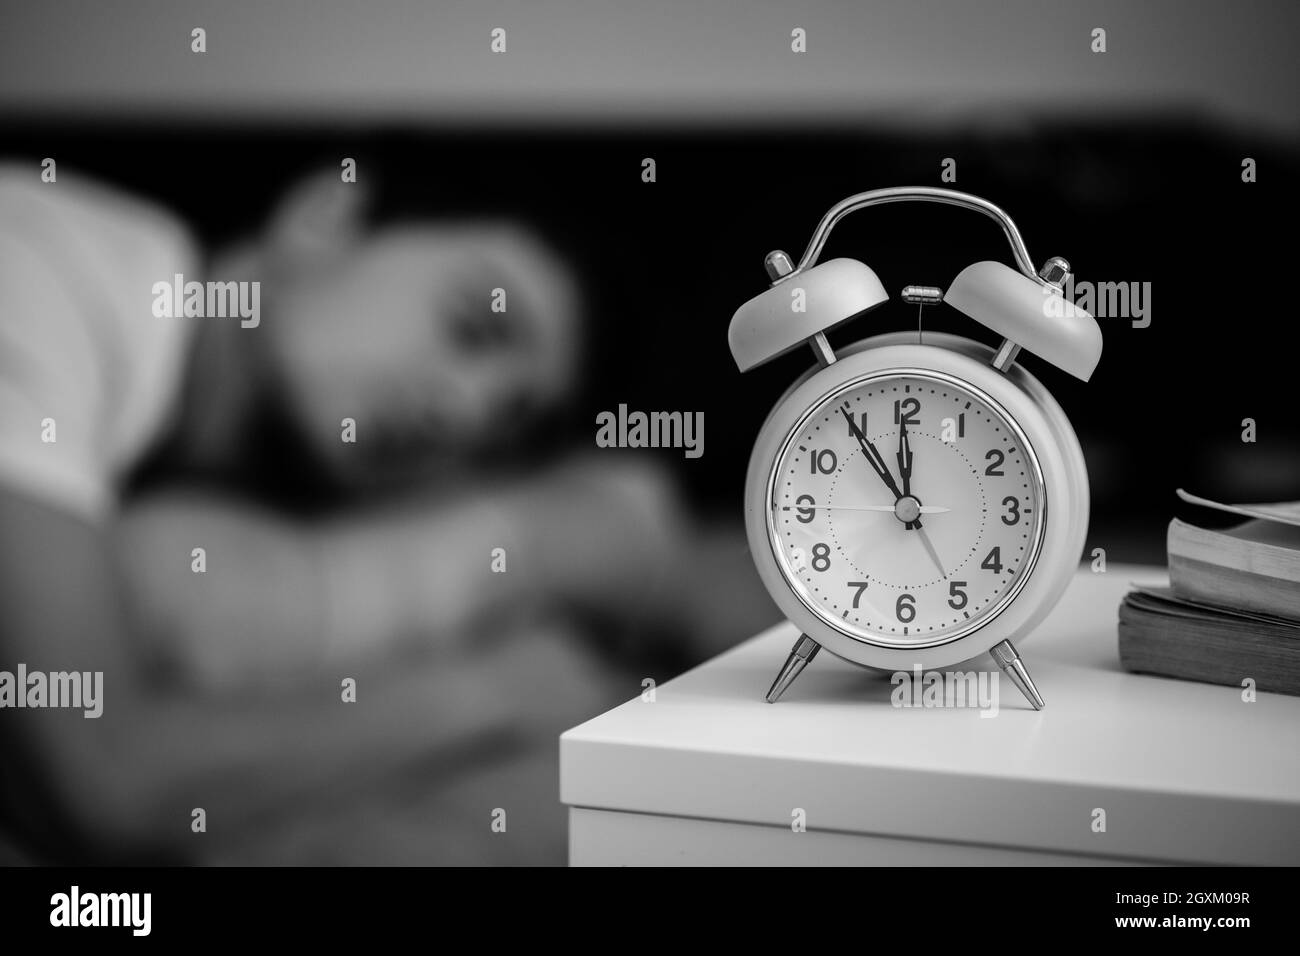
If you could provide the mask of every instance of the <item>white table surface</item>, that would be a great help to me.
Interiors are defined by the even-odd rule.
[[[889,675],[857,668],[827,653],[820,654],[775,706],[762,698],[797,635],[789,624],[775,628],[656,688],[654,703],[636,699],[564,733],[561,739],[561,799],[572,807],[790,828],[793,807],[805,810],[808,829],[1138,860],[1229,863],[1300,863],[1300,698],[1261,692],[1254,703],[1242,702],[1241,689],[1131,674],[1120,669],[1116,643],[1117,607],[1132,582],[1164,583],[1163,569],[1114,566],[1101,575],[1083,568],[1041,629],[1018,647],[1048,706],[1036,714],[1007,680],[1001,679],[999,716],[984,719],[976,709],[892,708]],[[1106,810],[1106,832],[1093,831],[1094,808]]]

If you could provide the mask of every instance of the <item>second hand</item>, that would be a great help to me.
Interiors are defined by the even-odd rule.
[[[865,512],[881,512],[894,513],[896,505],[862,505],[856,506],[834,505],[809,506],[809,510],[850,511]],[[951,509],[939,506],[920,506],[918,511],[922,514],[937,514],[948,513]],[[791,510],[792,506],[782,506],[782,510]]]

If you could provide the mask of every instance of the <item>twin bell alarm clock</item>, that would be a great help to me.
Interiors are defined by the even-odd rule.
[[[1036,271],[1015,223],[1000,208],[977,196],[945,189],[919,187],[874,190],[846,198],[825,214],[797,266],[780,250],[765,257],[771,287],[740,307],[728,327],[731,352],[742,373],[807,343],[817,362],[781,396],[758,434],[748,469],[744,499],[748,541],[759,575],[781,610],[802,632],[765,698],[775,703],[822,647],[855,664],[890,671],[943,668],[988,653],[1037,710],[1045,703],[1014,647],[1040,624],[1065,590],[1081,556],[1088,522],[1089,493],[1083,453],[1066,415],[1042,384],[1016,361],[1021,348],[1086,382],[1100,359],[1103,337],[1093,316],[1055,301],[1070,273],[1067,261],[1053,257]],[[984,213],[1002,225],[1017,265],[980,261],[960,271],[947,290],[909,285],[901,294],[908,303],[949,305],[997,333],[1003,341],[996,349],[953,334],[901,332],[876,335],[834,352],[825,332],[885,302],[889,297],[874,270],[852,258],[818,260],[832,229],[845,215],[877,204],[912,201],[940,202]]]

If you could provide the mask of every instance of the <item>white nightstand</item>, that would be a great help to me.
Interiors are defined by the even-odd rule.
[[[1300,698],[1263,693],[1247,704],[1237,689],[1122,672],[1116,650],[1116,608],[1131,582],[1164,583],[1162,569],[1113,566],[1102,575],[1083,568],[1045,626],[1019,647],[1048,705],[1037,714],[1004,678],[997,717],[984,718],[977,709],[895,708],[889,676],[862,671],[827,654],[819,656],[777,705],[765,704],[763,694],[796,635],[788,624],[775,628],[655,689],[654,702],[636,699],[567,732],[561,738],[561,800],[570,807],[570,860],[574,865],[669,864],[1098,864],[1133,863],[1300,864]],[[807,832],[793,830],[797,810],[803,810]],[[1098,809],[1105,810],[1105,832],[1095,830]]]

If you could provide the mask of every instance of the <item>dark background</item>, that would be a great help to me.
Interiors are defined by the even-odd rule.
[[[1106,344],[1099,368],[1086,385],[1022,352],[1023,363],[1047,384],[1072,418],[1088,458],[1094,505],[1088,548],[1105,547],[1109,560],[1163,561],[1165,526],[1182,507],[1172,493],[1177,486],[1226,501],[1300,498],[1300,426],[1295,412],[1296,343],[1284,285],[1294,269],[1293,227],[1300,156],[1286,141],[1245,136],[1195,117],[1162,116],[1052,123],[971,122],[939,132],[866,124],[860,129],[668,129],[654,123],[640,128],[492,130],[380,125],[278,127],[273,124],[18,119],[0,126],[0,156],[58,159],[60,172],[81,171],[159,200],[182,214],[211,245],[255,228],[282,190],[304,174],[356,156],[361,178],[378,187],[375,219],[500,216],[523,220],[547,237],[574,266],[586,295],[587,350],[580,400],[557,425],[565,441],[591,446],[596,413],[625,402],[633,409],[705,411],[705,456],[694,461],[662,452],[703,514],[738,516],[746,460],[760,424],[777,397],[812,358],[803,350],[742,376],[730,359],[725,336],[732,311],[766,286],[761,257],[779,247],[798,258],[823,212],[850,193],[891,185],[939,185],[942,159],[957,159],[957,187],[1000,204],[1016,221],[1036,262],[1057,254],[1071,261],[1077,281],[1152,282],[1151,326],[1136,330],[1127,319],[1101,319]],[[875,208],[843,221],[825,253],[860,258],[875,269],[895,300],[831,334],[841,344],[876,332],[915,327],[916,309],[896,299],[905,284],[947,285],[962,267],[981,258],[1011,259],[1006,241],[992,221],[957,209],[913,204]],[[994,342],[976,323],[943,306],[926,310],[925,325]],[[1259,182],[1241,182],[1241,160],[1257,159]],[[1258,421],[1258,443],[1241,443],[1241,420]],[[642,158],[656,159],[658,182],[641,182]]]

